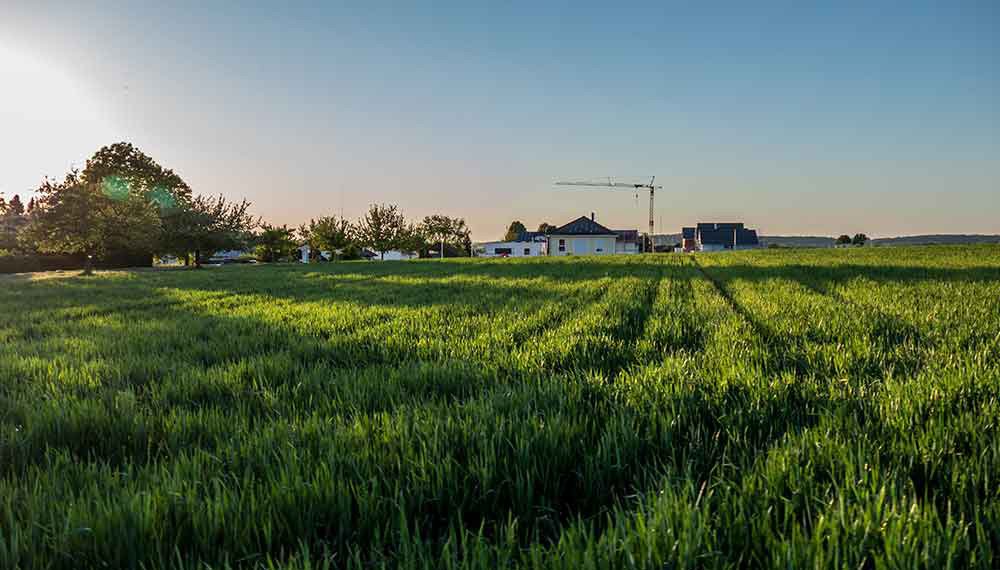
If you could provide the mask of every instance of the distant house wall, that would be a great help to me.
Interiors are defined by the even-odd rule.
[[[615,253],[616,235],[609,235],[550,235],[548,239],[548,249],[549,255],[556,256],[579,255],[607,255]]]
[[[374,261],[397,261],[408,260],[416,258],[417,254],[403,252],[394,250],[384,252],[384,255],[377,251],[375,257],[371,258]]]
[[[482,257],[534,257],[547,255],[547,241],[514,241],[512,242],[487,242],[479,245],[483,250]]]
[[[639,243],[634,242],[628,242],[620,240],[616,240],[615,245],[615,253],[622,254],[635,254],[640,253]]]

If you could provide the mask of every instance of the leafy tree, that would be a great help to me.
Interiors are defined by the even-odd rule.
[[[9,203],[5,201],[2,195],[0,195],[0,250],[11,253],[17,250],[23,250],[24,248],[19,246],[18,239],[18,235],[23,228],[27,224],[28,220],[26,215],[17,213],[21,208],[15,207],[20,205],[19,198]]]
[[[469,249],[472,241],[468,239],[469,231],[464,220],[460,218],[452,218],[441,215],[432,215],[424,218],[420,225],[421,232],[431,241],[438,244],[440,257],[445,257],[446,246],[451,246],[456,250]]]
[[[299,234],[310,247],[311,251],[318,255],[323,251],[329,251],[338,256],[342,255],[347,247],[356,241],[356,232],[354,226],[349,220],[335,216],[327,216],[309,222],[308,226],[303,225],[299,230]]]
[[[542,222],[539,226],[537,231],[546,235],[550,234],[555,231],[558,227],[554,225],[550,224],[546,222]]]
[[[362,245],[370,247],[375,251],[380,253],[382,260],[385,252],[400,247],[399,242],[406,228],[406,224],[403,216],[395,205],[389,205],[373,204],[358,225],[358,234]]]
[[[263,261],[268,262],[278,261],[291,257],[297,246],[295,239],[294,231],[283,225],[281,227],[263,224],[260,232],[255,238],[257,257]]]
[[[185,257],[190,253],[194,252],[195,268],[201,268],[202,253],[246,247],[251,233],[260,222],[248,212],[250,205],[249,201],[229,202],[222,195],[215,197],[197,196],[178,205],[164,210],[161,246],[164,250]]]
[[[397,243],[397,248],[402,251],[410,253],[414,252],[419,253],[425,251],[428,247],[427,235],[423,232],[422,227],[414,224],[405,224],[403,229],[400,234]]]
[[[862,233],[857,233],[852,239],[852,243],[856,245],[863,246],[870,239],[866,235]]]
[[[36,206],[36,201],[34,197],[32,197],[31,199],[30,197],[26,210],[26,214],[30,215],[34,210]]]
[[[17,216],[24,215],[25,211],[24,203],[23,204],[19,195],[15,194],[7,205],[5,213],[8,215]]]
[[[527,231],[527,230],[523,223],[519,221],[513,221],[508,228],[503,241],[516,241],[519,235]]]
[[[129,143],[121,142],[100,148],[87,162],[81,176],[84,183],[99,185],[105,194],[114,199],[120,198],[127,194],[140,194],[165,209],[179,205],[191,199],[193,194],[187,183],[178,175],[171,170],[165,169],[150,157]]]
[[[111,251],[152,251],[159,236],[161,222],[156,208],[141,196],[127,195],[119,199],[113,199],[106,195],[99,184],[84,182],[78,171],[71,171],[60,184],[46,179],[37,192],[41,195],[36,201],[36,209],[19,239],[45,253],[61,253],[86,256],[84,275],[92,274],[93,257],[100,257]]]
[[[852,243],[852,238],[844,233],[837,238],[835,243],[838,245],[844,245]]]

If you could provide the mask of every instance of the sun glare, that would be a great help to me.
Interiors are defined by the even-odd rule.
[[[96,150],[100,144],[106,144],[111,130],[101,115],[100,109],[83,85],[73,74],[58,66],[28,52],[0,44],[0,156],[6,157],[3,166],[10,187],[0,188],[0,192],[23,193],[36,186],[42,175],[61,176],[72,163],[78,163]]]

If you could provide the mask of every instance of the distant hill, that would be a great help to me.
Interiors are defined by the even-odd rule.
[[[1000,235],[976,235],[954,234],[933,234],[929,235],[904,236],[888,238],[876,238],[871,240],[871,245],[894,246],[921,245],[933,245],[986,244],[995,244],[1000,243]]]
[[[882,238],[873,238],[868,245],[889,246],[938,245],[986,244],[1000,244],[1000,235],[935,234]],[[818,248],[833,247],[836,238],[823,236],[760,236],[760,241],[763,247],[773,245],[783,247]],[[680,243],[682,234],[656,234],[655,243],[659,245]]]
[[[836,238],[821,236],[761,236],[759,239],[763,248],[772,245],[787,247],[820,248],[833,247]]]

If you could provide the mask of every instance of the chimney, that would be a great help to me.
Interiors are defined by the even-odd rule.
[[[591,221],[595,221],[595,213],[593,212],[591,212]]]

